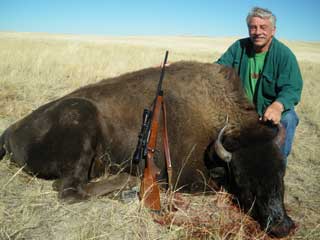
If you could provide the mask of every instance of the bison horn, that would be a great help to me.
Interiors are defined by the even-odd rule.
[[[232,154],[226,150],[223,146],[221,142],[221,139],[228,124],[228,116],[227,116],[225,125],[220,131],[218,135],[218,137],[214,144],[215,151],[216,153],[219,157],[221,159],[228,163],[232,160]]]

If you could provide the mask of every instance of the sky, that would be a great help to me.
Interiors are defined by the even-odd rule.
[[[191,0],[90,0],[0,0],[0,31],[29,32],[38,32],[70,34],[123,36],[143,35],[190,36],[224,37],[229,36],[244,37],[248,36],[245,18],[252,7],[257,6],[268,8],[277,16],[277,27],[276,36],[281,39],[311,41],[320,41],[320,0]]]

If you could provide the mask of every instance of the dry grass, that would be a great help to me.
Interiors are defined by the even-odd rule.
[[[176,223],[171,219],[167,220],[165,226],[154,222],[147,212],[140,208],[139,202],[123,203],[109,196],[71,205],[67,205],[58,201],[56,192],[52,191],[51,182],[28,176],[18,168],[9,164],[7,158],[0,163],[0,239],[188,239],[192,238],[217,239],[268,239],[256,226],[253,221],[229,204],[229,198],[224,192],[214,196],[181,196],[189,205],[181,208],[175,215]],[[150,66],[158,65],[162,59],[165,50],[169,49],[171,62],[181,60],[196,60],[204,62],[213,62],[235,40],[231,38],[176,37],[105,37],[16,33],[0,33],[0,110],[0,133],[10,124],[44,103],[63,95],[81,86],[106,78]],[[287,189],[285,203],[290,214],[299,226],[296,233],[289,239],[320,239],[320,176],[320,166],[318,158],[320,151],[319,139],[320,135],[320,83],[317,78],[320,74],[320,43],[286,42],[298,58],[304,79],[304,87],[302,101],[297,110],[300,117],[300,124],[297,131],[293,152],[290,156],[285,181]]]

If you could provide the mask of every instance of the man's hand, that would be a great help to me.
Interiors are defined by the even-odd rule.
[[[279,124],[281,119],[281,115],[284,109],[283,104],[277,101],[275,101],[269,106],[267,108],[262,118],[259,119],[265,121],[270,121],[274,123],[275,124]]]

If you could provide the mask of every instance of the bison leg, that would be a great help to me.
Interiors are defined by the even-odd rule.
[[[77,161],[65,159],[67,160],[62,163],[62,174],[59,189],[59,198],[69,201],[81,200],[85,199],[89,196],[84,189],[84,185],[89,182],[89,171],[92,160],[93,162],[95,152],[92,146],[90,139],[85,139],[82,146],[79,159]]]
[[[91,182],[85,185],[84,189],[87,195],[92,196],[100,196],[105,195],[114,191],[123,189],[127,187],[131,188],[139,184],[139,178],[128,174],[129,173],[119,173],[121,174],[110,176],[112,177],[95,182]]]
[[[140,178],[127,174],[129,173],[122,173],[115,175],[95,181],[87,183],[81,184],[74,181],[75,179],[69,180],[71,179],[60,179],[56,180],[53,184],[53,188],[59,191],[59,197],[64,200],[70,203],[77,202],[88,198],[94,196],[102,196],[118,190],[124,189],[128,187],[130,188],[139,185]]]

